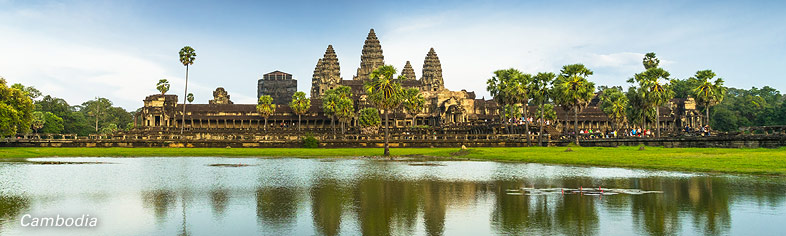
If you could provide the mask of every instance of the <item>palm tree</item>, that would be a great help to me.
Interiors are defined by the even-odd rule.
[[[698,79],[700,82],[699,86],[694,89],[694,93],[698,102],[705,105],[706,119],[706,124],[708,125],[710,121],[709,111],[710,107],[718,104],[723,101],[727,88],[723,86],[723,79],[719,78],[715,79],[714,83],[710,81],[717,75],[710,70],[704,70],[700,71],[697,71],[695,76],[690,79]]]
[[[301,91],[298,91],[293,94],[292,99],[292,100],[289,105],[293,112],[298,115],[298,131],[302,130],[301,129],[301,116],[307,112],[311,106],[311,102],[310,99],[306,98],[306,97],[305,93]]]
[[[600,108],[609,118],[613,122],[614,126],[614,130],[618,130],[620,124],[626,123],[626,109],[628,105],[628,100],[624,93],[622,93],[621,88],[608,88],[602,91],[601,101]]]
[[[511,100],[512,104],[521,104],[521,108],[523,109],[523,115],[525,119],[525,133],[527,142],[527,146],[531,146],[531,142],[529,132],[529,124],[526,119],[528,118],[528,112],[529,90],[531,85],[532,77],[530,74],[520,73],[520,72],[515,74],[517,75],[512,77],[511,83],[506,87],[506,92]],[[521,113],[516,112],[514,117],[517,121],[521,114]],[[519,111],[517,108],[515,111]]]
[[[342,135],[346,132],[345,129],[345,124],[349,123],[355,115],[354,108],[354,104],[352,99],[348,97],[344,97],[339,99],[337,103],[335,112],[336,116],[341,124]]]
[[[646,92],[645,96],[648,104],[650,104],[651,108],[655,110],[656,131],[657,137],[661,136],[660,132],[659,115],[659,107],[669,101],[674,96],[674,92],[672,91],[669,83],[670,79],[670,74],[662,68],[654,67],[656,68],[651,68],[642,73],[645,79],[640,82],[642,87]],[[661,81],[666,81],[662,83]]]
[[[165,95],[166,92],[170,89],[170,85],[167,79],[160,79],[156,86],[156,89],[161,92],[161,95]],[[163,120],[166,116],[165,110],[166,102],[166,97],[162,96],[164,100],[162,107],[162,122],[165,126],[167,121]],[[97,128],[96,126],[96,130],[97,132]]]
[[[658,66],[660,62],[655,53],[653,52],[651,52],[646,54],[642,61],[643,64],[646,70],[647,69],[654,68],[658,67]]]
[[[535,100],[538,106],[540,113],[540,119],[538,141],[538,145],[542,147],[542,139],[545,119],[544,114],[544,106],[545,102],[549,99],[549,93],[550,87],[556,77],[554,73],[549,72],[545,73],[541,72],[534,76],[531,85],[530,92]]]
[[[273,99],[271,96],[267,95],[263,95],[258,99],[258,103],[256,107],[256,109],[260,115],[264,118],[264,126],[263,130],[266,131],[268,118],[274,113],[275,113],[276,108],[276,104],[272,104]]]
[[[510,108],[517,103],[518,99],[516,96],[518,94],[511,94],[517,90],[513,88],[522,73],[515,69],[512,68],[508,69],[495,71],[493,77],[487,80],[487,89],[502,110],[500,112],[501,120],[505,120],[505,115],[512,115],[514,119],[516,115],[515,113],[509,113],[506,109]],[[509,133],[512,133],[512,127],[510,122],[508,122],[508,129]]]
[[[335,94],[335,90],[331,89],[324,92],[322,99],[322,107],[323,111],[326,115],[330,117],[333,135],[335,136],[335,121],[337,108],[337,104],[339,99],[339,95]]]
[[[578,130],[578,120],[577,115],[580,109],[588,105],[594,94],[595,88],[594,83],[588,81],[586,77],[593,74],[593,72],[581,64],[574,64],[572,65],[567,65],[562,68],[558,77],[554,83],[553,93],[556,102],[565,108],[574,110],[574,132],[576,145],[579,145]]]
[[[389,147],[389,128],[388,115],[390,111],[398,108],[401,104],[404,92],[400,83],[405,77],[401,75],[398,79],[394,77],[396,73],[396,69],[390,65],[384,65],[376,69],[369,75],[370,79],[364,83],[364,88],[370,102],[379,109],[384,110],[385,135],[384,140],[384,156],[390,156]]]
[[[412,116],[412,127],[415,127],[416,120],[416,116],[424,109],[425,105],[425,100],[422,94],[419,89],[415,88],[411,88],[404,91],[404,100],[402,104],[404,108],[404,110]]]
[[[193,64],[196,56],[195,51],[191,46],[185,46],[180,50],[179,55],[179,59],[182,64],[186,67],[186,72],[185,83],[184,96],[187,97],[188,91],[187,92],[188,78],[188,73],[189,65]],[[182,135],[185,125],[186,103],[184,100],[183,106],[183,110],[181,126],[181,130],[180,134]]]
[[[189,104],[193,102],[194,100],[194,95],[192,93],[188,93],[186,97],[186,101],[187,100]]]

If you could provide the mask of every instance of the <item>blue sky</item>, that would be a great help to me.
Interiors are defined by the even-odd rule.
[[[513,67],[529,73],[545,71],[557,72],[563,64],[583,63],[596,73],[589,79],[600,85],[626,85],[625,80],[643,69],[640,62],[643,54],[652,51],[657,53],[664,67],[676,78],[684,79],[703,69],[713,69],[729,86],[745,88],[768,85],[786,91],[786,75],[777,72],[786,66],[786,3],[779,1],[730,2],[726,1],[472,1],[462,2],[440,1],[345,1],[292,1],[215,3],[211,1],[104,1],[16,1],[0,0],[0,75],[13,83],[19,82],[39,88],[43,93],[64,98],[72,105],[97,97],[106,97],[128,110],[141,107],[143,97],[156,93],[155,83],[164,77],[172,82],[171,93],[183,96],[184,67],[178,61],[177,53],[185,44],[195,47],[198,57],[190,69],[189,90],[195,94],[197,103],[207,103],[216,87],[225,87],[235,103],[255,103],[256,80],[264,73],[279,70],[293,74],[298,81],[298,90],[309,92],[314,65],[331,43],[338,54],[343,79],[351,79],[359,65],[362,44],[370,28],[374,28],[381,41],[386,63],[401,69],[408,59],[419,76],[426,53],[433,46],[441,59],[446,87],[453,90],[466,89],[488,98],[484,83],[494,70]]]

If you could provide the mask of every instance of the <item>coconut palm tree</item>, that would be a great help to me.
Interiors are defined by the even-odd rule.
[[[263,130],[266,131],[268,118],[274,113],[275,113],[276,108],[276,104],[272,104],[273,98],[269,95],[263,95],[258,99],[258,103],[256,107],[256,109],[260,115],[264,118],[264,126]]]
[[[311,102],[310,99],[306,98],[306,97],[305,93],[301,91],[298,91],[293,94],[292,99],[292,100],[289,105],[293,112],[298,115],[298,131],[302,130],[301,125],[301,116],[307,112],[311,106]]]
[[[549,94],[551,85],[556,77],[555,73],[547,72],[545,73],[541,72],[534,76],[530,88],[530,92],[532,97],[536,102],[540,115],[540,119],[538,141],[538,146],[543,146],[542,142],[542,138],[544,130],[544,123],[545,119],[544,114],[545,103],[549,98]]]
[[[179,55],[179,60],[186,68],[185,86],[184,91],[184,100],[187,98],[188,94],[187,88],[188,82],[188,73],[189,65],[193,64],[196,56],[195,51],[191,46],[185,46],[180,50]],[[180,134],[182,134],[185,126],[186,103],[185,100],[183,106],[183,110],[181,126],[181,130]]]
[[[562,106],[566,109],[574,109],[574,132],[576,145],[579,145],[578,130],[578,120],[577,115],[580,110],[587,106],[594,95],[595,88],[594,83],[588,81],[586,78],[594,73],[582,64],[565,65],[562,68],[559,75],[554,83],[553,93],[556,103]]]
[[[411,88],[404,91],[404,100],[402,104],[406,112],[412,116],[412,127],[415,127],[416,120],[416,116],[424,109],[425,105],[425,100],[422,94],[419,89],[415,88]]]
[[[368,100],[376,107],[381,110],[384,110],[384,123],[385,127],[384,148],[384,156],[390,156],[389,147],[389,125],[388,118],[390,111],[397,109],[402,103],[404,91],[400,83],[401,80],[406,78],[403,76],[395,77],[396,73],[396,69],[390,65],[384,65],[376,69],[369,75],[370,79],[364,83],[364,88],[368,97]]]
[[[723,86],[723,82],[724,82],[722,78],[718,78],[713,82],[710,81],[717,75],[710,70],[704,70],[700,71],[697,71],[695,76],[690,79],[698,79],[700,82],[699,86],[693,90],[696,97],[697,101],[705,106],[706,118],[706,123],[704,124],[709,124],[710,120],[709,111],[710,107],[718,104],[723,101],[727,88]]]

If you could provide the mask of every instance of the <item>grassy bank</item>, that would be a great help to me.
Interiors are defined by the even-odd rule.
[[[565,152],[565,147],[553,147],[549,148],[534,147],[530,148],[473,148],[466,152],[458,153],[456,148],[396,148],[391,150],[392,154],[398,156],[419,155],[441,157],[452,157],[465,159],[525,162],[555,164],[620,167],[667,170],[748,174],[777,175],[786,176],[786,148],[774,149],[669,148],[648,147],[641,151],[636,147],[603,148],[589,147],[572,147],[573,152]],[[0,148],[0,158],[14,159],[40,157],[140,157],[163,156],[206,156],[229,157],[342,157],[375,156],[382,154],[382,149],[376,148],[305,149],[295,148],[257,149],[253,148],[235,149],[209,148]]]

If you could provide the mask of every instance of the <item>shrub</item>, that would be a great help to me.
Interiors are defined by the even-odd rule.
[[[303,146],[305,148],[318,148],[319,146],[319,142],[311,133],[307,133],[305,137],[302,138]]]
[[[359,122],[362,127],[375,127],[380,125],[381,123],[379,112],[376,108],[365,108],[361,110],[360,110],[358,118]]]

